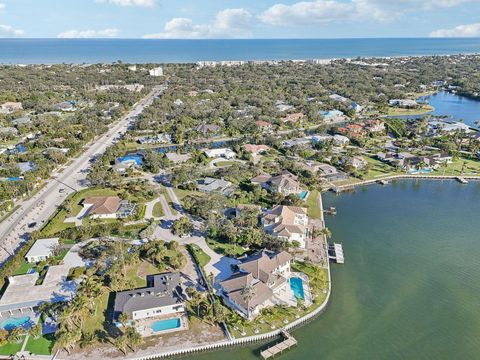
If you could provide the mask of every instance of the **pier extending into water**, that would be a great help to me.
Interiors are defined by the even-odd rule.
[[[286,331],[282,331],[282,335],[285,339],[279,343],[276,344],[261,352],[261,357],[265,360],[274,357],[279,354],[283,353],[283,351],[287,350],[296,345],[297,345],[297,340]]]
[[[339,264],[343,264],[344,262],[344,257],[343,248],[342,244],[333,243],[335,244],[331,245],[330,245],[328,250],[329,252],[329,259],[333,260],[337,263]]]

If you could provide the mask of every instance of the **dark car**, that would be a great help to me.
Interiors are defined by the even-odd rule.
[[[31,222],[33,223],[29,223],[28,226],[30,228],[32,228],[36,226],[37,224],[37,222]]]

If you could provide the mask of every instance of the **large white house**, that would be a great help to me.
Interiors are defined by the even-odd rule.
[[[289,242],[298,242],[301,248],[306,248],[306,239],[308,227],[308,220],[307,209],[299,207],[278,205],[264,215],[262,219],[262,222],[266,231],[278,238],[283,239]]]
[[[287,305],[284,299],[289,291],[289,281],[291,274],[290,264],[292,259],[291,255],[285,251],[278,253],[267,250],[263,250],[255,254],[240,259],[237,271],[228,278],[220,282],[221,294],[224,298],[229,306],[248,319],[256,317],[264,308],[280,304]],[[251,289],[250,296],[246,294],[248,288]]]
[[[236,157],[236,153],[230,149],[228,148],[221,148],[217,149],[211,149],[203,151],[208,158],[215,158],[222,157],[226,159],[232,159]]]
[[[115,293],[114,312],[113,319],[118,325],[118,318],[122,313],[126,313],[131,320],[138,320],[156,317],[161,317],[178,314],[183,314],[185,311],[184,301],[180,294],[181,279],[180,273],[176,272],[172,273],[168,272],[149,277],[146,282],[150,282],[150,286],[143,288],[119,292]]]
[[[59,238],[50,238],[48,239],[39,239],[34,243],[25,256],[26,261],[32,263],[43,261],[46,261],[50,257],[51,257],[55,249],[59,244]]]

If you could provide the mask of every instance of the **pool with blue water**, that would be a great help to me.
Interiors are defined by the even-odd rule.
[[[153,322],[151,326],[151,327],[154,332],[158,332],[175,329],[180,328],[181,324],[181,322],[180,318],[173,318],[171,319],[161,320]]]
[[[290,278],[290,286],[296,298],[302,299],[303,300],[304,298],[303,281],[301,278],[297,277],[294,277]]]

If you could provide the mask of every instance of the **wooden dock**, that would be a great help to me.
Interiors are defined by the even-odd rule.
[[[468,184],[469,182],[463,177],[458,176],[457,178],[456,176],[456,180],[460,182],[462,184]]]
[[[343,248],[342,244],[341,244],[334,243],[334,244],[329,246],[329,259],[333,260],[337,263],[339,264],[343,264],[344,262],[344,257]]]
[[[297,345],[297,340],[291,336],[288,332],[284,331],[282,331],[282,335],[285,339],[281,342],[276,344],[261,352],[261,356],[264,360],[272,358],[280,354],[294,346]]]

